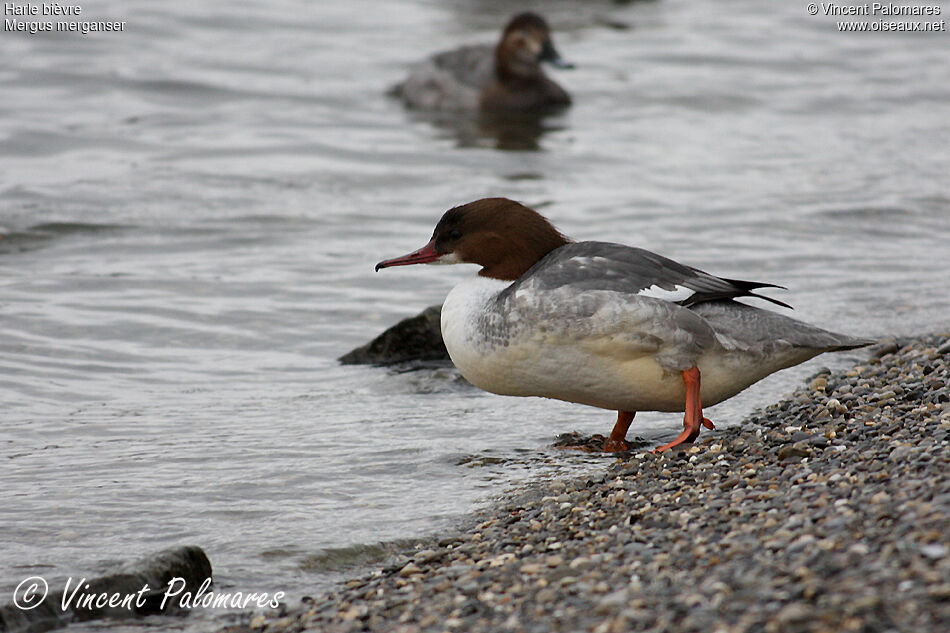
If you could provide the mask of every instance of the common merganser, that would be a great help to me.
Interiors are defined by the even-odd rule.
[[[717,277],[645,250],[612,243],[571,241],[534,210],[507,198],[486,198],[450,209],[441,217],[428,244],[404,256],[379,262],[375,268],[425,263],[441,264],[472,263],[482,267],[476,276],[453,287],[442,307],[441,330],[451,359],[466,379],[481,389],[503,395],[546,397],[619,411],[617,421],[605,443],[604,451],[627,451],[626,433],[637,411],[684,411],[684,430],[674,440],[654,450],[660,452],[696,439],[702,427],[715,428],[701,410],[735,395],[773,372],[801,363],[821,353],[863,347],[875,341],[823,330],[777,313],[734,301],[740,297],[755,297],[788,307],[782,302],[753,292],[776,285]]]
[[[505,28],[497,45],[470,45],[437,54],[414,66],[406,80],[392,89],[392,94],[402,99],[408,107],[425,110],[450,111],[478,110],[491,111],[530,111],[569,105],[571,100],[567,92],[544,74],[539,62],[548,62],[560,68],[572,68],[559,55],[552,42],[549,28],[544,18],[534,13],[526,12],[514,16]]]

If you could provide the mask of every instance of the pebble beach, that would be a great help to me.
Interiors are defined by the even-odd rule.
[[[283,633],[306,630],[334,632],[508,631],[517,632],[586,631],[612,633],[623,631],[731,633],[754,632],[950,632],[950,335],[941,334],[878,344],[861,364],[841,373],[823,370],[783,401],[753,414],[740,426],[702,433],[696,443],[657,456],[642,448],[618,455],[600,476],[581,481],[558,481],[513,494],[455,534],[423,541],[324,595],[304,599],[302,604],[280,612],[245,615],[226,630]]]

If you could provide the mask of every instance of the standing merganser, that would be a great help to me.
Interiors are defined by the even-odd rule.
[[[612,243],[570,241],[534,210],[506,198],[485,198],[449,210],[440,219],[428,244],[405,256],[380,262],[376,268],[424,263],[474,263],[482,267],[476,276],[453,287],[444,302],[441,317],[442,336],[451,358],[465,378],[479,388],[502,395],[541,396],[618,411],[618,419],[604,447],[604,451],[628,450],[625,435],[637,411],[684,411],[684,431],[671,442],[655,449],[657,453],[696,439],[702,426],[715,427],[702,413],[702,403],[711,406],[733,396],[772,373],[803,362],[823,352],[846,350],[866,346],[874,341],[826,331],[785,316],[734,301],[739,297],[755,297],[788,307],[775,299],[755,294],[756,289],[781,286],[717,277],[645,250]]]

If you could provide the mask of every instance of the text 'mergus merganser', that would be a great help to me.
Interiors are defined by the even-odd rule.
[[[720,278],[646,250],[612,243],[570,241],[534,210],[506,198],[486,198],[448,210],[439,221],[428,244],[405,256],[380,262],[375,269],[421,263],[472,263],[482,267],[476,276],[453,287],[442,305],[441,333],[451,358],[467,381],[484,390],[503,395],[546,397],[618,411],[618,419],[603,449],[607,451],[627,450],[626,433],[637,411],[684,411],[684,430],[675,440],[654,450],[661,451],[696,439],[702,426],[714,428],[701,410],[735,395],[773,372],[799,364],[823,352],[846,350],[870,345],[873,341],[827,331],[777,313],[737,302],[735,298],[756,297],[784,306],[780,301],[754,293],[772,284]]]

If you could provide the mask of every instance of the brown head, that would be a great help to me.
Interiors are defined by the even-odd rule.
[[[539,63],[545,61],[562,68],[574,67],[562,59],[553,45],[548,24],[540,15],[530,12],[524,12],[513,17],[503,31],[502,36],[496,48],[495,57],[496,74],[502,81],[515,79],[536,80],[543,76]]]
[[[502,280],[515,280],[522,276],[531,266],[551,251],[570,242],[545,218],[530,208],[506,198],[486,198],[450,209],[442,217],[435,228],[431,240],[424,247],[405,256],[383,261],[376,265],[376,270],[386,267],[422,263],[472,263],[482,266],[479,275]]]

